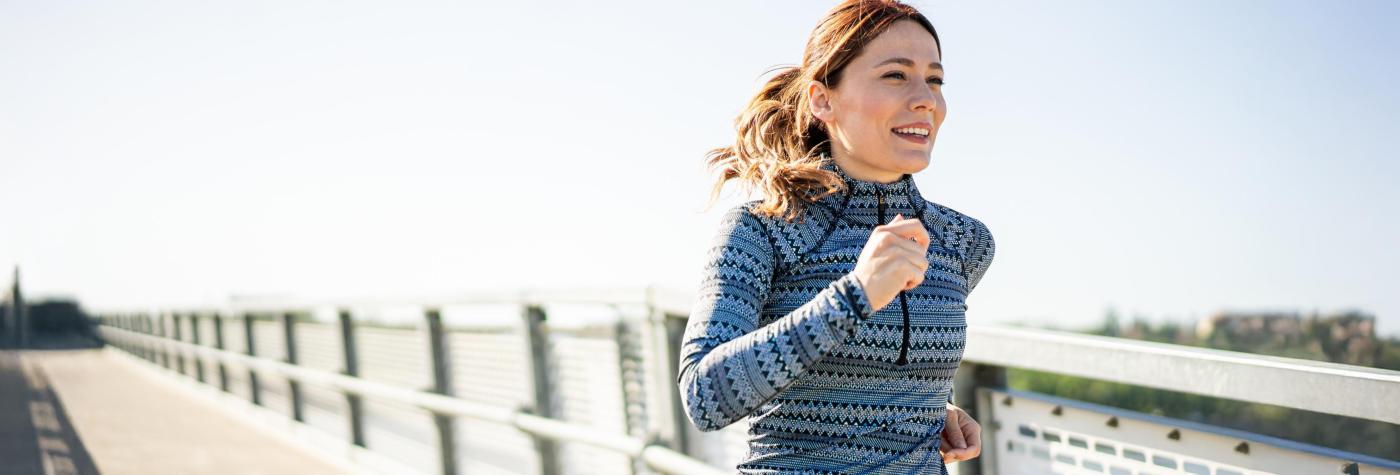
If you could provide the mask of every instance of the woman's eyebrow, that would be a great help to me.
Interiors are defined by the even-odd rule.
[[[894,57],[883,61],[876,65],[877,68],[886,64],[895,63],[911,68],[915,66],[915,62],[911,59],[900,57]],[[940,62],[930,62],[929,64],[930,68],[942,70],[943,68]]]

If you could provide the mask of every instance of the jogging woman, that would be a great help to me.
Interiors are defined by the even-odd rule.
[[[811,32],[800,66],[784,69],[768,80],[738,119],[736,143],[710,152],[707,163],[721,172],[711,200],[730,178],[763,191],[764,197],[729,209],[714,240],[680,351],[679,386],[688,418],[702,431],[718,430],[746,416],[749,424],[748,452],[737,468],[740,473],[943,474],[946,462],[970,459],[980,454],[980,425],[948,402],[966,338],[965,300],[992,263],[995,243],[982,222],[922,197],[911,176],[927,167],[937,133],[946,116],[940,43],[933,25],[912,7],[888,0],[850,0],[831,10]]]

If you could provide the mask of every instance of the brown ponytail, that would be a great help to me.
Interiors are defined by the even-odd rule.
[[[845,184],[837,174],[821,169],[822,160],[831,154],[829,137],[821,121],[812,116],[806,93],[808,81],[819,80],[830,88],[836,88],[842,70],[872,40],[899,20],[914,20],[931,33],[941,53],[941,43],[931,23],[915,9],[894,0],[847,0],[833,8],[813,30],[805,49],[801,66],[780,68],[778,73],[767,81],[736,120],[737,139],[733,145],[713,149],[706,154],[707,167],[721,172],[709,198],[712,205],[727,180],[738,178],[751,191],[754,186],[763,190],[766,199],[753,211],[768,216],[779,216],[789,221],[799,217],[806,204],[831,194],[845,192]]]

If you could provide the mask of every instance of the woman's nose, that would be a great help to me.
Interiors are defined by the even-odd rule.
[[[921,110],[934,111],[937,106],[937,99],[934,92],[923,87],[921,92],[917,93],[915,97],[911,99],[910,106],[911,110],[917,111]]]

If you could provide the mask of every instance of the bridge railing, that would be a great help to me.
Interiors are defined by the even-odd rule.
[[[1400,461],[1307,444],[1237,430],[1123,410],[1085,402],[1007,389],[1007,369],[1018,368],[1176,392],[1270,405],[1400,425],[1400,372],[1347,365],[1055,331],[993,326],[971,326],[966,351],[955,382],[955,403],[972,411],[988,431],[981,460],[963,465],[964,473],[1030,474],[1049,473],[1181,473],[1231,475],[1263,473],[1294,474],[1400,474]]]
[[[650,293],[581,295],[574,293],[480,295],[422,304],[421,321],[412,329],[362,328],[343,305],[334,324],[312,323],[298,317],[308,306],[271,305],[238,309],[234,319],[214,311],[105,315],[102,332],[112,344],[150,361],[230,391],[241,382],[253,403],[280,409],[296,421],[315,421],[328,389],[344,400],[333,412],[345,419],[339,434],[356,447],[367,449],[390,437],[367,437],[374,429],[364,408],[378,401],[410,406],[433,416],[420,440],[430,441],[437,456],[429,472],[454,473],[467,459],[491,458],[490,452],[465,455],[463,436],[478,436],[474,444],[495,444],[514,473],[728,473],[745,449],[743,420],[717,432],[698,432],[684,418],[676,386],[677,348],[686,323],[685,306]],[[982,457],[949,466],[959,473],[1200,473],[1224,475],[1250,473],[1400,473],[1398,461],[1011,389],[1006,384],[1008,370],[1022,369],[1400,424],[1400,372],[1063,332],[972,324],[953,402],[972,412],[985,429]],[[462,303],[506,305],[520,314],[511,328],[467,335],[444,324],[441,308]],[[545,317],[552,304],[601,305],[617,315],[606,331],[564,329]],[[463,418],[528,434],[527,447],[510,446],[502,432],[460,430]],[[569,452],[565,446],[587,445],[631,461],[619,470],[598,453]],[[241,347],[224,340],[224,321],[242,322]],[[413,360],[421,367],[388,370],[385,361]],[[188,370],[184,361],[219,362],[207,374],[198,363]],[[585,413],[578,406],[599,404],[612,407]],[[380,344],[366,351],[357,334]],[[420,355],[405,350],[406,346],[426,348]]]
[[[716,474],[728,472],[684,453],[683,415],[672,401],[679,399],[674,380],[656,376],[670,373],[677,363],[669,343],[679,339],[686,317],[673,309],[668,312],[649,291],[633,294],[523,293],[474,295],[422,305],[421,321],[414,324],[365,324],[354,317],[349,307],[395,305],[391,302],[359,302],[339,308],[334,325],[307,318],[315,304],[245,306],[241,309],[111,313],[99,316],[99,334],[109,344],[156,365],[230,393],[241,393],[251,404],[284,412],[294,421],[308,425],[329,413],[345,418],[337,432],[354,451],[371,452],[431,440],[436,461],[431,468],[409,462],[403,465],[430,473],[452,474],[483,467],[467,467],[461,422],[465,420],[496,429],[507,428],[529,436],[527,453],[510,446],[510,434],[483,428],[476,436],[487,444],[498,444],[511,453],[488,470],[549,473],[614,473],[618,470],[649,473]],[[454,329],[444,323],[443,306],[514,306],[520,318],[507,328],[471,325]],[[617,315],[613,321],[583,329],[555,327],[547,320],[547,308],[560,305],[602,306]],[[386,413],[409,406],[432,416],[430,435],[414,430],[406,415],[373,419],[366,407],[376,404]],[[565,450],[561,445],[590,447],[631,460],[620,467],[586,453],[573,459],[591,462],[561,468]],[[573,407],[579,392],[599,392],[619,405],[591,413]],[[374,431],[375,423],[400,426],[400,430]],[[607,372],[617,376],[604,388],[594,380],[608,381]],[[343,401],[326,401],[325,394],[338,394]],[[365,336],[376,344],[366,352]]]

